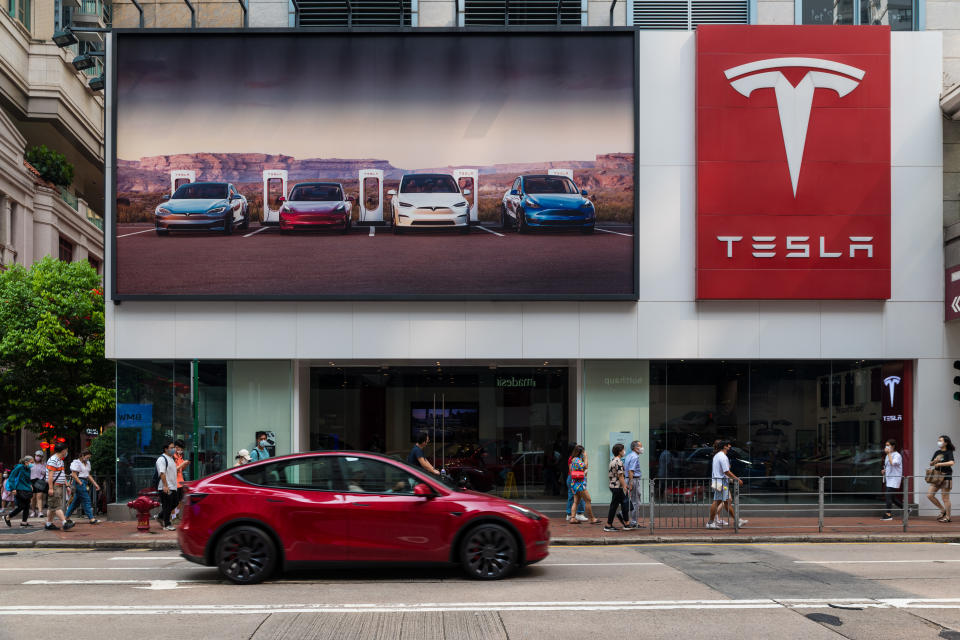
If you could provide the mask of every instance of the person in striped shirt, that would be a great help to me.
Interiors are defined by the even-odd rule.
[[[45,530],[59,529],[54,523],[54,519],[58,519],[63,523],[62,527],[64,531],[68,530],[73,527],[74,523],[66,518],[63,509],[67,477],[64,466],[64,461],[68,454],[68,448],[66,444],[59,444],[56,448],[54,454],[49,457],[46,464],[47,468],[48,495],[47,504],[47,512]]]

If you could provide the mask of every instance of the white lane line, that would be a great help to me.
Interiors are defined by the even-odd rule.
[[[628,562],[624,563],[618,562],[612,562],[608,563],[540,563],[540,566],[570,566],[574,567],[589,566],[661,566],[664,564],[660,562]]]
[[[375,228],[372,224],[369,228],[369,232],[368,236],[371,237],[375,237]]]
[[[960,560],[954,559],[944,559],[940,560],[928,559],[920,559],[918,560],[836,560],[814,561],[807,561],[795,560],[794,563],[799,564],[821,564],[825,565],[834,564],[899,564],[922,563],[951,563],[960,562]]]
[[[270,227],[263,226],[258,229],[254,231],[243,236],[245,238],[250,237],[268,229]]]
[[[607,233],[619,235],[629,237],[633,237],[633,234],[630,234],[619,232],[609,230],[598,227],[595,227],[595,230]]]
[[[126,237],[139,234],[154,231],[156,229],[152,228],[146,230],[135,232],[119,235],[115,237],[119,238]]]
[[[150,560],[178,560],[188,562],[180,556],[118,556],[109,558],[109,560],[113,561]]]
[[[193,604],[171,605],[59,605],[52,608],[48,605],[30,605],[0,606],[0,616],[25,616],[154,615],[168,614],[193,615],[258,615],[284,613],[333,614],[351,613],[462,612],[479,612],[493,609],[511,611],[623,611],[646,610],[715,610],[848,608],[907,609],[960,609],[960,598],[898,598],[882,599],[860,598],[833,599],[678,600],[652,601],[573,601],[402,603],[288,604]]]
[[[477,225],[473,228],[478,228],[482,230],[497,236],[501,237],[505,237],[505,235],[491,230],[481,225]]]
[[[99,579],[92,579],[90,580],[31,580],[21,583],[24,585],[36,586],[37,585],[135,585],[142,584],[151,585],[157,583],[197,583],[216,584],[220,582],[216,580],[195,580],[191,579],[163,580],[121,580]]]

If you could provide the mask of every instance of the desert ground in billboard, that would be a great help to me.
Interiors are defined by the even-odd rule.
[[[634,45],[632,33],[598,34],[168,34],[117,33],[116,182],[112,229],[114,236],[114,294],[118,299],[159,297],[222,298],[529,298],[627,299],[635,296],[635,220]]]

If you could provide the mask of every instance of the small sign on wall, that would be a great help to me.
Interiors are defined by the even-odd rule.
[[[960,266],[954,266],[946,270],[945,275],[945,321],[948,322],[960,319]]]

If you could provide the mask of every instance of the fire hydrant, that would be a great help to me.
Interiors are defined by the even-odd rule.
[[[137,530],[141,532],[149,532],[150,526],[150,511],[154,508],[159,507],[160,503],[144,495],[142,495],[134,500],[128,502],[127,507],[137,510]]]

